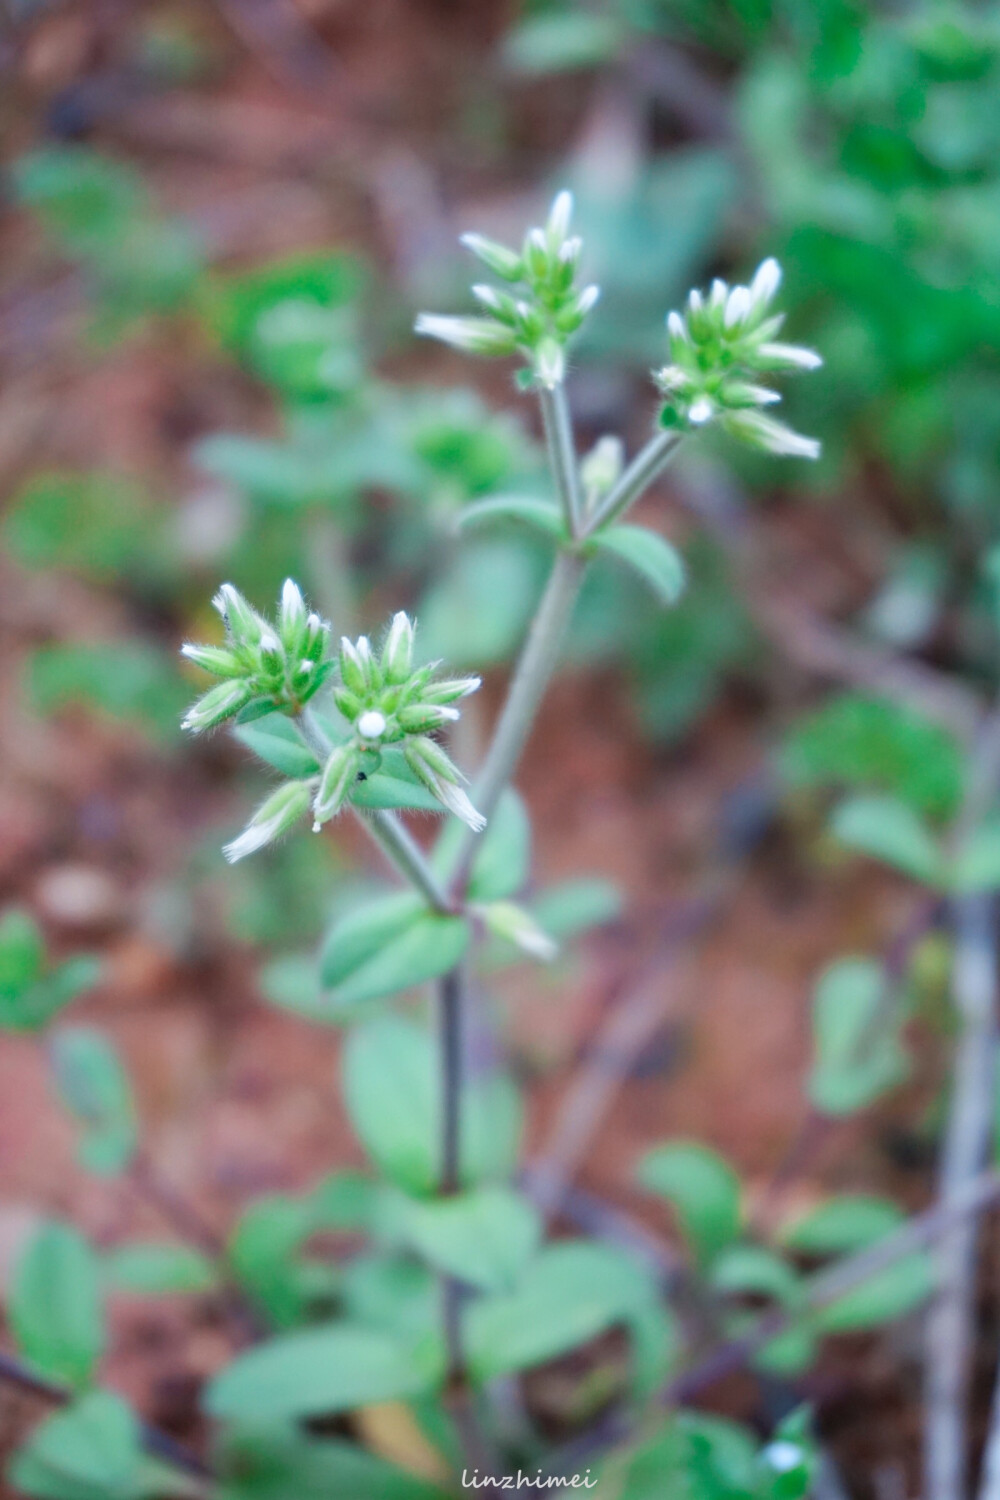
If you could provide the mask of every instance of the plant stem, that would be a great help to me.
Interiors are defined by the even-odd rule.
[[[560,383],[552,387],[540,386],[538,391],[550,465],[570,536],[575,539],[581,534],[582,509],[578,468],[569,409],[564,386]]]
[[[487,820],[492,816],[501,795],[511,779],[534,724],[535,716],[558,660],[559,651],[586,568],[586,560],[571,552],[560,551],[557,555],[508,692],[485,762],[473,786],[473,802]],[[476,835],[466,831],[454,861],[451,890],[461,890],[474,852]]]
[[[955,1057],[952,1097],[943,1150],[940,1193],[942,1206],[951,1203],[975,1176],[988,1154],[996,1074],[996,941],[994,900],[988,893],[963,897],[954,904],[956,943],[953,973],[953,995],[962,1026]],[[927,1500],[962,1500],[967,1488],[968,1436],[968,1405],[974,1323],[977,1223],[972,1219],[959,1223],[942,1238],[937,1250],[937,1290],[927,1318],[925,1340],[926,1362],[925,1480]]]
[[[457,1193],[460,1183],[460,1109],[463,1084],[463,1046],[462,1023],[463,976],[461,968],[457,967],[444,976],[439,987],[439,1030],[441,1045],[441,1066],[442,1088],[439,1192],[443,1196]]]
[[[584,535],[590,535],[621,515],[636,501],[668,463],[682,440],[682,434],[675,431],[661,430],[652,437],[628,467],[588,520]]]
[[[434,909],[443,913],[453,913],[454,906],[422,851],[403,824],[388,811],[380,810],[368,814],[352,809],[369,834],[396,867],[425,898]],[[321,760],[325,759],[333,746],[312,708],[305,706],[296,720],[304,739]]]
[[[388,811],[381,810],[357,815],[372,837],[399,871],[406,877],[435,910],[444,914],[452,914],[455,908],[422,851],[403,824]]]

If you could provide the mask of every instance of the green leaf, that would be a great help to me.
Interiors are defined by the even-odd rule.
[[[365,780],[356,782],[350,793],[350,801],[356,806],[378,809],[412,808],[439,814],[443,811],[441,804],[416,778],[405,759],[401,747],[389,745],[381,753],[382,764],[377,771],[368,775]]]
[[[162,544],[157,518],[144,494],[132,482],[114,474],[58,473],[36,474],[16,496],[3,525],[3,535],[13,555],[25,566],[36,569],[70,569],[101,581],[136,573],[138,568],[155,566],[157,550]]]
[[[638,1179],[644,1189],[665,1196],[673,1207],[685,1236],[701,1264],[707,1264],[740,1234],[740,1186],[738,1177],[728,1163],[717,1153],[698,1142],[670,1142],[649,1152],[639,1164]]]
[[[45,958],[44,944],[38,926],[27,913],[18,909],[9,909],[0,919],[0,1018],[4,1015],[5,1007],[4,1002],[16,1000],[26,988],[40,978]]]
[[[595,548],[622,561],[648,585],[663,605],[675,604],[684,590],[685,574],[682,559],[673,546],[657,533],[643,527],[617,524],[596,535],[592,541]]]
[[[889,792],[922,814],[947,818],[955,812],[961,799],[962,757],[956,741],[947,731],[888,699],[847,693],[837,694],[794,726],[781,750],[780,763],[784,776],[795,786],[841,785],[844,789],[868,789]]]
[[[850,1114],[865,1107],[901,1081],[908,1071],[908,1060],[898,1037],[903,1017],[899,1005],[884,1006],[885,975],[879,963],[863,958],[845,958],[828,967],[814,990],[813,1013],[815,1059],[808,1083],[809,1097],[818,1109],[832,1115]]]
[[[767,1297],[786,1307],[794,1305],[799,1295],[800,1279],[793,1267],[780,1255],[762,1246],[740,1244],[728,1246],[720,1251],[712,1263],[710,1274],[711,1283],[719,1293],[752,1294]]]
[[[941,854],[933,836],[924,822],[912,809],[893,797],[873,794],[849,799],[836,808],[832,822],[832,832],[845,844],[876,859],[883,861],[921,882],[932,886],[940,883],[944,874]]]
[[[271,712],[254,721],[252,725],[242,725],[233,731],[236,738],[262,760],[292,779],[305,779],[319,772],[320,766],[314,754],[303,742],[293,723],[284,714]]]
[[[141,1242],[121,1246],[106,1253],[102,1259],[102,1272],[105,1285],[114,1290],[149,1296],[204,1293],[219,1285],[219,1271],[210,1258],[193,1247],[173,1243]]]
[[[839,1333],[874,1327],[898,1319],[918,1307],[932,1292],[935,1279],[933,1261],[927,1253],[920,1251],[901,1258],[890,1266],[870,1277],[862,1284],[818,1311],[814,1316],[815,1326],[824,1333]]]
[[[372,901],[340,918],[328,936],[321,956],[321,979],[327,990],[324,1002],[332,1017],[348,1019],[365,1003],[411,988],[449,971],[460,960],[470,941],[471,929],[467,919],[443,915],[429,910],[416,895],[403,891]]]
[[[440,1056],[434,1041],[424,1029],[399,1017],[383,1016],[355,1028],[348,1037],[343,1056],[344,1097],[351,1123],[369,1155],[388,1179],[403,1190],[418,1195],[435,1191],[440,1169]],[[469,1186],[508,1174],[515,1164],[520,1131],[520,1108],[516,1093],[500,1073],[491,1073],[488,1077],[468,1079],[462,1101],[462,1183]]]
[[[61,1027],[50,1039],[49,1052],[56,1089],[63,1104],[84,1127],[78,1147],[81,1163],[89,1170],[101,1175],[113,1175],[124,1170],[133,1156],[137,1145],[137,1130],[132,1095],[127,1076],[114,1048],[102,1032],[91,1026]]]
[[[845,1194],[829,1199],[784,1228],[781,1235],[782,1242],[789,1249],[807,1255],[841,1254],[861,1250],[898,1227],[906,1217],[891,1200],[865,1195]]]
[[[166,740],[179,738],[179,721],[190,694],[179,676],[172,655],[146,642],[133,640],[106,644],[55,644],[39,647],[28,660],[27,691],[35,709],[42,714],[52,714],[77,705],[109,715],[113,719],[133,723]]]
[[[40,1500],[137,1500],[145,1491],[139,1429],[134,1413],[120,1397],[108,1391],[94,1391],[43,1421],[13,1457],[7,1474],[15,1488]]]
[[[420,623],[421,650],[426,659],[444,659],[452,669],[481,671],[493,663],[504,661],[517,649],[536,607],[542,584],[544,561],[532,536],[491,536],[470,537],[440,580],[433,583],[420,601],[416,613]]]
[[[531,903],[531,912],[541,928],[556,940],[564,941],[596,927],[612,922],[621,914],[622,898],[620,890],[610,881],[596,877],[580,877],[551,886],[540,892]]]
[[[52,1220],[41,1227],[19,1257],[14,1272],[7,1315],[18,1351],[42,1374],[78,1387],[87,1383],[106,1346],[98,1261],[87,1241],[72,1226]]]
[[[418,1348],[388,1333],[344,1321],[284,1335],[258,1346],[235,1359],[208,1384],[204,1405],[210,1416],[225,1420],[264,1423],[337,1413],[380,1402],[409,1399],[434,1388],[443,1374],[441,1352],[425,1344]]]
[[[948,883],[951,890],[958,894],[968,894],[996,889],[1000,884],[1000,818],[993,817],[972,832],[962,845],[953,862]]]
[[[436,1486],[377,1457],[345,1438],[312,1436],[290,1423],[269,1422],[246,1428],[235,1427],[224,1434],[219,1455],[222,1500],[322,1500],[442,1500],[442,1492]]]
[[[432,1266],[472,1286],[488,1290],[510,1289],[541,1242],[542,1226],[538,1212],[524,1196],[503,1185],[488,1185],[435,1201],[405,1200],[401,1210],[402,1235]]]
[[[518,22],[507,36],[503,49],[503,59],[509,71],[530,76],[565,72],[594,67],[610,62],[628,37],[623,22],[615,16],[572,9],[555,9],[529,14]]]
[[[308,1199],[272,1194],[258,1199],[242,1214],[231,1235],[227,1249],[227,1259],[238,1281],[278,1328],[288,1328],[301,1320],[305,1310],[305,1299],[296,1261],[297,1253],[318,1227],[317,1216]]]
[[[456,527],[462,530],[500,523],[522,524],[545,536],[562,540],[566,537],[565,524],[561,509],[551,501],[525,496],[512,495],[487,497],[465,505],[455,516]]]
[[[98,983],[101,976],[101,966],[98,959],[83,954],[67,960],[14,998],[0,999],[0,1027],[18,1031],[36,1031],[41,1029],[70,1003]]]
[[[656,1306],[655,1290],[634,1260],[609,1246],[581,1240],[548,1245],[530,1262],[513,1292],[481,1297],[470,1304],[466,1322],[466,1347],[471,1376],[480,1382],[545,1363],[564,1354],[620,1323],[635,1333],[645,1313]],[[665,1325],[653,1320],[659,1346],[653,1353],[662,1365],[670,1335]]]

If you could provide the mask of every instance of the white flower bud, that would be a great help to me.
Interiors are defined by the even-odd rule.
[[[399,611],[393,617],[382,652],[381,665],[386,682],[393,684],[400,684],[406,681],[412,670],[414,643],[414,625],[405,612]]]
[[[234,677],[244,674],[244,667],[233,652],[224,648],[185,643],[180,649],[182,655],[204,670],[220,677]]]
[[[823,362],[819,354],[806,347],[777,342],[764,342],[755,350],[755,361],[767,368],[778,370],[813,370],[819,368]]]
[[[553,250],[558,250],[567,237],[573,209],[573,196],[567,189],[557,194],[551,207],[546,227],[546,234],[549,244]]]
[[[488,266],[492,271],[503,279],[512,282],[522,279],[524,269],[521,256],[496,242],[476,233],[467,233],[461,236],[460,242]]]
[[[590,498],[599,499],[609,491],[620,476],[624,466],[624,448],[620,439],[612,434],[601,437],[592,449],[583,459],[580,466],[580,476],[585,491]]]
[[[387,725],[386,717],[379,711],[371,709],[361,713],[356,722],[356,729],[362,739],[368,741],[377,741],[385,732]]]
[[[690,337],[685,320],[678,311],[671,311],[667,317],[667,328],[671,337],[686,344],[690,344]]]
[[[307,810],[311,799],[310,783],[303,781],[292,781],[281,786],[260,806],[243,832],[223,848],[223,854],[230,863],[234,863],[270,843],[292,827]]]
[[[475,833],[481,832],[486,826],[487,819],[474,807],[464,790],[452,783],[442,781],[437,792],[439,799],[446,807]]]
[[[769,257],[761,263],[750,284],[750,291],[755,309],[760,310],[768,305],[776,293],[782,277],[781,267],[774,257]]]
[[[359,752],[352,743],[336,747],[327,759],[313,805],[316,825],[326,821],[340,811],[357,776],[359,765]]]
[[[227,629],[237,644],[255,645],[259,642],[264,623],[247,601],[232,584],[224,583],[212,602],[222,617]]]
[[[530,956],[542,962],[550,962],[558,955],[558,945],[538,924],[530,913],[514,902],[501,900],[475,907],[476,913],[488,928],[497,935],[512,943]]]
[[[357,693],[365,693],[371,688],[374,679],[372,655],[370,645],[366,637],[361,636],[354,644],[346,637],[341,637],[340,650],[340,659],[341,675],[345,686]]]
[[[817,440],[803,436],[784,424],[755,409],[743,409],[725,413],[723,423],[730,434],[751,445],[779,456],[799,457],[814,460],[819,457],[821,449]]]
[[[736,286],[729,293],[726,303],[724,319],[724,324],[727,329],[732,329],[744,320],[751,309],[753,304],[750,289],[744,286]]]
[[[239,712],[253,698],[253,689],[246,680],[223,682],[212,688],[192,705],[181,725],[184,730],[194,733],[199,733],[214,727]]]
[[[715,407],[711,399],[704,395],[697,398],[692,404],[688,412],[688,420],[695,425],[702,425],[710,421],[715,413]]]
[[[463,351],[486,355],[503,355],[513,353],[516,347],[516,340],[510,330],[486,318],[463,317],[429,314],[419,314],[414,326],[417,334],[432,337]]]
[[[280,600],[279,615],[282,632],[288,641],[294,639],[305,632],[307,621],[309,617],[306,604],[300,588],[293,579],[289,578],[284,581]]]

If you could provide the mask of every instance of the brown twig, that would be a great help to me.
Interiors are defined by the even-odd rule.
[[[0,1353],[0,1380],[15,1386],[26,1393],[58,1406],[67,1406],[74,1399],[75,1393],[69,1388],[36,1374],[11,1355]],[[191,1475],[205,1479],[212,1478],[212,1472],[198,1456],[159,1429],[142,1422],[141,1431],[143,1444],[149,1453]]]

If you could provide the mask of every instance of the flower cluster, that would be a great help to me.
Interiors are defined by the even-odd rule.
[[[570,337],[578,330],[598,299],[599,289],[592,284],[581,289],[576,281],[583,242],[568,232],[572,210],[572,195],[564,191],[555,198],[546,225],[529,230],[519,253],[478,234],[464,234],[462,241],[506,286],[476,285],[471,289],[482,310],[482,315],[469,317],[420,314],[415,330],[468,352],[490,355],[524,354],[529,364],[532,379],[549,388],[561,381],[565,372],[565,347]]]
[[[326,660],[330,637],[330,626],[309,610],[297,585],[289,578],[283,586],[277,620],[274,625],[258,614],[232,584],[224,584],[212,602],[223,618],[227,641],[220,647],[185,643],[181,654],[222,681],[197,700],[183,720],[183,728],[196,733],[205,731],[237,715],[248,717],[276,709],[298,712],[320,687],[333,666]]]
[[[462,788],[463,776],[442,747],[429,736],[460,716],[455,703],[480,687],[479,677],[435,679],[436,664],[413,668],[414,625],[405,613],[395,614],[380,653],[376,654],[365,636],[353,643],[344,637],[340,649],[340,684],[333,693],[337,708],[354,730],[350,739],[334,748],[326,762],[314,804],[314,816],[318,826],[340,811],[359,773],[378,769],[381,748],[400,743],[409,769],[443,806],[454,813],[476,832],[486,825]]]
[[[730,286],[717,278],[706,297],[694,289],[683,312],[672,311],[667,318],[671,362],[653,376],[667,403],[660,417],[664,426],[702,427],[715,420],[734,437],[775,454],[813,458],[819,456],[819,443],[796,432],[761,409],[781,400],[780,395],[758,379],[772,372],[793,372],[818,368],[823,361],[808,348],[775,341],[784,317],[768,312],[782,276],[778,263],[770,257],[761,264],[749,286]]]

